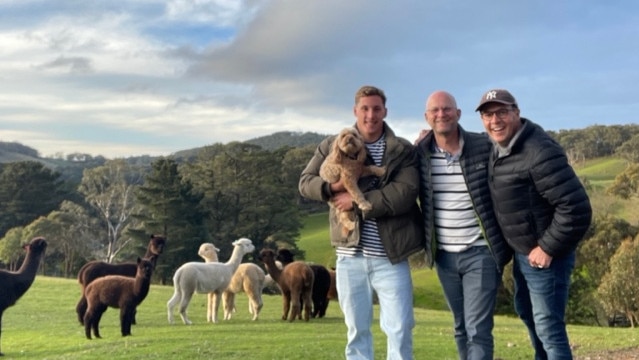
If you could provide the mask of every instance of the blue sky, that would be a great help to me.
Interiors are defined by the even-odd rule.
[[[491,88],[507,88],[516,96],[523,115],[550,130],[575,129],[595,125],[635,123],[639,112],[639,3],[630,1],[558,0],[520,1],[426,0],[335,0],[313,1],[287,0],[146,0],[96,1],[2,0],[0,10],[0,140],[21,142],[48,156],[79,152],[111,158],[138,155],[169,155],[176,151],[231,141],[242,141],[280,131],[335,133],[354,122],[352,110],[354,92],[362,85],[376,85],[387,91],[388,122],[398,134],[412,140],[426,125],[423,116],[425,99],[433,90],[449,90],[456,98],[462,113],[461,123],[467,130],[482,131],[481,122],[474,110],[483,92]]]

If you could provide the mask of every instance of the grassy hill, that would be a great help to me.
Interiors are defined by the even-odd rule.
[[[589,186],[589,194],[593,211],[595,215],[608,215],[621,218],[635,225],[639,225],[639,210],[635,199],[624,200],[610,195],[606,192],[607,188],[614,182],[616,176],[626,168],[627,162],[621,158],[613,157],[603,157],[587,161],[575,167],[575,171],[580,177],[586,181]]]
[[[575,167],[576,172],[581,177],[588,180],[594,187],[607,187],[614,181],[615,177],[625,169],[627,165],[627,161],[617,157],[603,157],[589,160]]]

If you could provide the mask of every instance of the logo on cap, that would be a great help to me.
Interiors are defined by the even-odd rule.
[[[497,92],[493,90],[486,93],[485,98],[487,100],[491,100],[497,98]]]

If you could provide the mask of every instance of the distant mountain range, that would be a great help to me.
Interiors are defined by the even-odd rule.
[[[37,161],[42,163],[49,168],[63,173],[65,178],[74,178],[82,175],[82,169],[102,165],[108,159],[102,156],[93,157],[87,154],[70,154],[63,158],[46,158],[40,157],[39,152],[35,149],[25,145],[15,142],[4,142],[0,141],[0,163],[8,163],[22,161]],[[327,135],[308,132],[297,132],[283,131],[245,141],[247,143],[259,146],[266,150],[274,150],[285,146],[296,147],[300,147],[319,144]],[[179,151],[170,155],[179,160],[195,158],[202,147]],[[156,160],[159,156],[142,155],[126,158],[128,162],[139,165],[149,164]]]
[[[320,134],[308,132],[297,132],[283,131],[260,137],[255,138],[245,141],[245,143],[259,146],[266,150],[272,151],[285,146],[294,147],[303,147],[309,145],[318,145],[322,140],[328,136]],[[172,155],[177,159],[190,159],[196,157],[202,147],[178,151]]]

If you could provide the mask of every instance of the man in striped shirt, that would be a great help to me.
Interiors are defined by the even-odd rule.
[[[374,358],[371,328],[373,315],[373,292],[378,296],[380,308],[380,325],[387,337],[387,359],[412,359],[412,330],[414,326],[412,281],[408,260],[409,256],[423,249],[423,234],[419,223],[421,216],[417,203],[418,187],[418,177],[414,147],[406,140],[396,136],[384,120],[387,114],[386,97],[382,90],[371,86],[364,86],[358,90],[355,96],[354,114],[356,118],[356,128],[365,140],[368,151],[367,163],[386,167],[384,177],[363,177],[358,184],[373,207],[370,211],[362,212],[353,204],[353,199],[345,190],[341,180],[330,185],[319,177],[319,170],[336,136],[329,137],[319,145],[313,157],[301,175],[299,186],[300,192],[304,197],[322,201],[332,201],[335,207],[343,211],[355,210],[358,216],[358,226],[346,236],[342,235],[333,213],[329,214],[331,229],[331,243],[337,248],[336,283],[340,306],[344,315],[347,331],[346,359],[370,360]]]
[[[427,261],[431,267],[434,263],[448,304],[454,316],[455,338],[459,359],[493,359],[493,316],[497,292],[501,282],[501,272],[512,255],[502,236],[494,214],[487,179],[488,160],[491,144],[487,136],[464,131],[458,123],[461,113],[453,96],[443,91],[436,91],[427,98],[425,117],[432,130],[417,144],[420,178],[420,198],[426,242]]]

